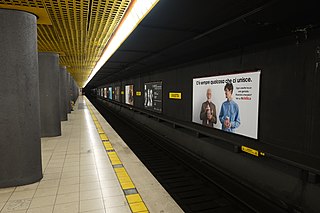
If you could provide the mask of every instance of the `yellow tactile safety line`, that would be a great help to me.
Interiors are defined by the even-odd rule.
[[[102,128],[97,118],[94,114],[91,108],[88,104],[86,104],[88,108],[95,125],[99,134],[101,140],[104,146],[110,161],[112,165],[117,177],[122,189],[123,190],[131,210],[134,213],[147,213],[149,212],[147,208],[130,177],[127,172],[109,140],[109,139]],[[133,193],[127,193],[125,192],[130,192],[128,191],[133,191]]]

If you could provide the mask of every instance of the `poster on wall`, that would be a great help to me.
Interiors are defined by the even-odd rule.
[[[103,97],[106,98],[107,98],[107,88],[104,88],[104,93]]]
[[[160,113],[162,112],[162,82],[151,82],[149,83],[145,83],[144,86],[144,106],[146,109],[154,111]]]
[[[109,87],[108,90],[108,97],[111,101],[112,99],[112,87]]]
[[[126,85],[125,88],[125,103],[131,105],[133,105],[134,101],[133,90],[133,85]]]
[[[208,127],[215,128],[225,131],[245,136],[256,139],[258,138],[258,121],[260,77],[261,70],[235,74],[198,78],[193,79],[193,110],[192,121],[196,123],[201,124]]]
[[[120,86],[116,86],[115,89],[114,95],[114,99],[119,102],[120,102]]]

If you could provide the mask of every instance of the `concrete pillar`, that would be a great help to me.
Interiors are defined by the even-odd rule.
[[[66,90],[67,100],[68,113],[71,113],[71,102],[70,87],[70,77],[71,77],[69,72],[67,72],[67,86]]]
[[[74,101],[74,90],[73,89],[74,85],[74,81],[72,75],[70,78],[70,93],[71,101]]]
[[[78,97],[77,94],[77,85],[75,80],[73,78],[73,89],[72,87],[73,93],[73,99],[75,103]]]
[[[60,109],[60,101],[59,78],[59,56],[55,53],[43,52],[39,54],[39,80],[40,94],[40,109],[41,131],[41,137],[48,137],[57,136],[61,135]]]
[[[75,89],[75,82],[73,78],[72,79],[72,89],[71,87],[72,93],[72,99],[75,103],[76,98]]]
[[[67,117],[68,112],[67,105],[67,96],[66,92],[67,86],[66,88],[67,82],[66,75],[67,75],[66,71],[66,67],[65,66],[61,66],[60,69],[60,76],[59,80],[60,86],[60,120],[63,121],[67,121],[68,119],[68,115]]]
[[[79,88],[77,84],[76,86],[76,96],[77,100],[79,96]]]
[[[74,86],[75,92],[75,102],[78,98],[79,94],[79,89],[77,84],[75,80],[75,88]]]
[[[36,16],[26,12],[21,11],[0,9],[0,89],[1,93],[0,98],[0,178],[0,187],[5,187],[29,184],[38,181],[42,178],[41,149],[40,133],[39,90],[38,60],[37,49],[37,20]]]
[[[76,85],[76,96],[78,99],[79,95],[79,88],[77,84]]]

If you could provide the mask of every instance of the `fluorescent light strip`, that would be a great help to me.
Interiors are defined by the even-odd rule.
[[[142,20],[151,10],[158,2],[160,0],[136,0],[134,3],[133,7],[128,9],[129,11],[128,15],[124,17],[124,19],[118,27],[114,35],[109,42],[101,57],[92,71],[86,82],[83,87],[85,87],[96,74],[100,69],[107,61],[120,46],[125,40],[133,31],[138,25]]]

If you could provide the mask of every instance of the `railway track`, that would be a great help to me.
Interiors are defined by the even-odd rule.
[[[224,213],[249,212],[283,212],[275,210],[276,206],[267,202],[264,203],[264,199],[260,200],[256,200],[256,195],[249,198],[250,194],[242,187],[229,177],[227,177],[184,151],[178,148],[165,138],[143,125],[126,119],[111,109],[105,106],[101,101],[89,97],[90,100],[108,122],[155,177],[185,212],[218,212]],[[233,188],[237,193],[230,192],[228,189]]]

